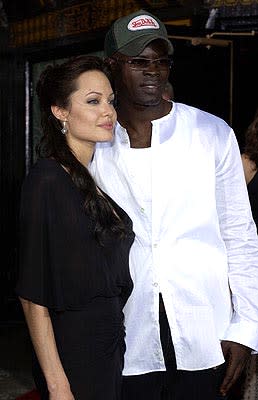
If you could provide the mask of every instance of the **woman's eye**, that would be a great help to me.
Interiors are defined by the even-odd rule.
[[[97,99],[91,99],[86,102],[89,104],[98,104],[99,102],[99,100]]]
[[[115,99],[111,99],[110,101],[109,99],[109,104],[114,105],[115,105]]]

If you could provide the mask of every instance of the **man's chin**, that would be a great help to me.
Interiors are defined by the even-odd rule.
[[[141,101],[139,100],[140,101],[135,101],[134,104],[138,106],[147,107],[152,107],[157,106],[161,103],[161,99],[148,99],[150,100],[145,99]]]

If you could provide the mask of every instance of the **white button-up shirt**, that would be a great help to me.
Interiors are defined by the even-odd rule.
[[[126,330],[126,347],[124,375],[142,374],[153,371],[165,370],[159,331],[159,293],[162,293],[173,341],[178,369],[191,370],[207,369],[224,362],[220,341],[227,340],[238,342],[258,351],[258,243],[255,225],[251,214],[238,145],[233,131],[223,120],[200,110],[175,102],[169,114],[152,122],[152,143],[149,149],[131,149],[128,134],[118,123],[113,142],[98,144],[90,169],[99,186],[113,198],[132,218],[136,237],[130,253],[130,269],[135,288],[124,309]]]

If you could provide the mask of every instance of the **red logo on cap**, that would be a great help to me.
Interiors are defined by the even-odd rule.
[[[154,20],[149,18],[142,18],[133,22],[132,23],[132,28],[137,28],[145,26],[154,27],[156,27],[157,26]]]
[[[127,27],[129,28],[127,29],[134,31],[134,30],[147,29],[159,29],[159,25],[157,21],[152,17],[147,15],[141,15],[132,19],[129,23]]]

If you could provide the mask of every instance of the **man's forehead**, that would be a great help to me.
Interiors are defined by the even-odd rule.
[[[157,39],[149,43],[139,55],[140,56],[154,51],[155,52],[164,55],[168,55],[168,50],[166,42],[163,42],[165,41],[161,39]]]

